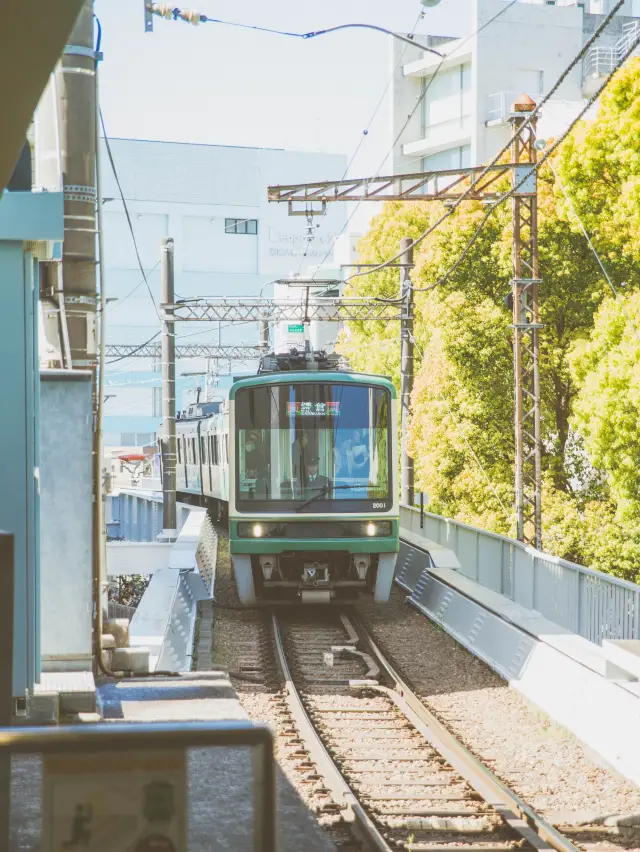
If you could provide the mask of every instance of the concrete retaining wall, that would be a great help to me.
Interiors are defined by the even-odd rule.
[[[92,548],[93,530],[92,447],[93,431],[92,426],[91,373],[82,371],[43,371],[41,375],[40,394],[40,534],[41,546],[40,569],[42,666],[44,670],[92,670]]]

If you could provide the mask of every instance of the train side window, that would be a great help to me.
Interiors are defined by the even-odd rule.
[[[209,454],[210,462],[211,464],[215,464],[215,458],[213,450],[213,436],[209,435],[208,439],[209,445]]]
[[[179,437],[178,438],[176,442],[177,452],[177,460],[178,464],[182,464],[181,451],[181,441]]]
[[[196,463],[197,455],[196,441],[195,438],[191,438],[192,458],[192,463],[194,464]]]
[[[200,444],[201,460],[203,464],[206,464],[208,460],[207,458],[206,445],[206,440],[204,436],[200,436]]]

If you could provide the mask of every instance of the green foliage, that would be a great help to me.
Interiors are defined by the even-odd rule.
[[[602,95],[598,116],[594,122],[582,122],[562,146],[559,168],[562,179],[570,188],[570,196],[588,231],[596,236],[596,242],[610,272],[618,282],[626,279],[638,282],[640,257],[640,149],[638,138],[640,123],[640,59],[634,59],[626,64]]]
[[[550,168],[542,168],[539,175],[539,260],[542,282],[540,293],[540,365],[544,475],[543,530],[546,551],[637,581],[640,575],[640,339],[609,294],[609,287]],[[443,284],[433,287],[463,252],[486,210],[474,202],[463,205],[415,249],[415,310],[416,375],[408,446],[416,464],[416,488],[428,492],[431,510],[492,530],[513,535],[513,368],[511,315],[504,303],[512,275],[511,207],[503,204],[487,222],[465,260]],[[616,283],[626,281],[633,291],[640,283],[640,147],[637,142],[640,119],[640,59],[626,65],[603,97],[597,121],[580,125],[562,148],[555,168]],[[439,203],[388,203],[359,246],[364,262],[380,262],[398,253],[401,238],[420,236],[445,210]],[[340,346],[356,370],[389,374],[399,386],[399,333],[396,323],[350,323]],[[385,270],[351,280],[351,294],[382,298],[399,297],[399,270]],[[640,323],[640,294],[632,293],[624,307]]]
[[[640,423],[640,335],[637,329],[640,324],[640,293],[635,293],[618,303],[610,297],[605,300],[596,315],[593,329],[588,339],[578,342],[571,353],[571,366],[574,380],[581,387],[574,404],[574,421],[576,428],[584,438],[586,448],[592,463],[606,473],[611,492],[623,515],[640,517],[640,443],[638,439]],[[634,322],[635,328],[630,324],[628,317]]]
[[[110,595],[110,599],[122,604],[137,608],[151,578],[146,575],[123,575],[118,578],[118,585],[112,591]]]

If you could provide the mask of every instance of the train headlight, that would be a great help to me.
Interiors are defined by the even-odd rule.
[[[378,537],[386,537],[392,535],[392,523],[388,521],[369,521],[353,524],[351,528],[354,535],[361,537],[363,536],[371,538]]]
[[[240,522],[238,525],[238,534],[240,538],[268,538],[278,536],[281,527],[277,524],[262,522]]]

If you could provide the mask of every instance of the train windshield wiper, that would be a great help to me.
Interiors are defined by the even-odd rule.
[[[326,486],[325,486],[303,503],[297,507],[296,512],[299,512],[308,505],[320,497],[326,495],[327,491],[333,490],[359,488],[367,487],[366,485],[358,484],[353,484],[333,485],[330,483]]]

